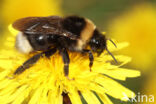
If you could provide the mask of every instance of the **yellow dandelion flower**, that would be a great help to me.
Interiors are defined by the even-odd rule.
[[[81,98],[84,98],[88,104],[101,104],[97,96],[106,104],[112,104],[108,96],[109,95],[117,99],[124,101],[128,99],[123,99],[126,95],[131,98],[134,93],[128,89],[121,85],[113,79],[121,80],[125,80],[130,77],[136,77],[140,75],[139,71],[123,68],[120,67],[132,60],[131,58],[126,56],[120,55],[114,55],[120,64],[118,65],[114,65],[109,62],[113,61],[111,56],[104,52],[100,57],[95,57],[94,64],[90,72],[88,56],[83,56],[78,53],[69,53],[71,61],[69,69],[69,78],[74,80],[70,80],[65,77],[63,71],[63,64],[61,56],[57,53],[49,58],[51,59],[41,58],[36,64],[19,75],[14,76],[13,74],[18,66],[22,65],[23,62],[33,55],[32,54],[26,55],[18,53],[14,48],[15,35],[13,35],[8,37],[5,43],[6,48],[0,51],[0,104],[9,104],[7,103],[15,104],[19,104],[23,103],[30,104],[62,104],[64,99],[64,95],[68,96],[72,104],[82,104]],[[108,46],[111,51],[116,51],[121,48],[127,46],[127,43],[117,43],[118,49],[114,48],[108,41]],[[12,33],[13,32],[17,32],[10,29]]]
[[[155,32],[156,24],[156,9],[154,3],[153,5],[148,3],[144,4],[137,5],[133,8],[130,8],[130,10],[125,12],[125,13],[117,18],[111,23],[110,24],[110,34],[112,34],[116,39],[121,41],[125,40],[130,42],[131,45],[130,46],[127,50],[121,51],[133,57],[135,61],[134,61],[130,64],[144,71],[151,69],[152,69],[152,65],[156,64],[153,61],[156,57],[155,53],[156,49],[156,48],[153,48],[154,43],[155,45],[156,37],[156,30]]]

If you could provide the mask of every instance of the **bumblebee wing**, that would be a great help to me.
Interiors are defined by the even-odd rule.
[[[72,34],[71,32],[65,31],[62,29],[62,25],[61,24],[62,18],[58,16],[51,16],[47,17],[28,17],[20,19],[14,22],[13,25],[14,28],[27,34],[46,34],[44,35],[49,34],[55,34],[63,36],[68,37],[71,39],[75,39],[73,40],[77,39],[77,36]]]

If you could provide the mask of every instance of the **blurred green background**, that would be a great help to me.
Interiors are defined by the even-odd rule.
[[[156,0],[57,0],[59,1],[51,0],[36,0],[28,2],[28,4],[24,4],[24,0],[21,9],[20,8],[21,4],[19,3],[23,0],[0,0],[0,25],[1,41],[5,41],[5,35],[9,34],[8,29],[7,31],[7,26],[15,20],[22,17],[31,16],[36,16],[59,15],[66,15],[64,16],[73,15],[77,15],[85,17],[91,19],[97,26],[101,31],[105,31],[107,36],[108,37],[116,39],[119,42],[126,41],[130,43],[129,47],[122,50],[126,51],[121,51],[114,54],[121,54],[128,55],[132,57],[132,62],[124,66],[125,67],[136,69],[141,71],[142,75],[138,78],[127,79],[127,81],[123,82],[119,82],[131,90],[133,90],[137,95],[138,93],[149,96],[152,95],[156,95],[156,72],[155,68],[156,54],[156,31]],[[110,97],[115,104],[132,104],[132,102],[122,102]],[[136,104],[140,104],[141,103],[145,104],[149,104],[149,102],[136,102]],[[40,8],[35,8],[34,4],[42,7]],[[47,6],[50,2],[51,8],[47,8]],[[29,7],[25,7],[24,5],[29,5]],[[155,102],[150,104],[156,104]]]

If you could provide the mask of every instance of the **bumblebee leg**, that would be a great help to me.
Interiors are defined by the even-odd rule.
[[[91,69],[93,64],[94,58],[92,52],[89,50],[85,49],[81,52],[88,53],[89,55],[90,64],[89,62],[90,71],[93,71]]]
[[[35,55],[23,63],[23,65],[18,67],[14,73],[16,76],[16,74],[20,74],[26,70],[27,69],[33,66],[41,57],[46,56],[48,58],[56,52],[56,48],[54,48],[45,52],[40,53],[36,55]]]
[[[66,49],[64,48],[62,48],[59,50],[61,55],[63,59],[64,65],[64,72],[65,76],[68,76],[69,72],[69,65],[70,61],[68,53]]]

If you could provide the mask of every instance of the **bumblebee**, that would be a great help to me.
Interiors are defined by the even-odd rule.
[[[64,76],[68,76],[69,72],[69,68],[70,60],[68,53],[69,52],[76,52],[85,53],[89,54],[89,59],[90,61],[89,66],[91,70],[91,68],[93,64],[94,58],[92,52],[96,52],[99,56],[104,50],[107,50],[108,52],[114,59],[116,61],[113,55],[111,54],[107,48],[106,37],[101,33],[98,30],[91,20],[82,17],[76,16],[58,17],[60,16],[49,16],[47,17],[28,17],[17,20],[12,25],[15,29],[20,31],[16,37],[16,41],[15,46],[17,50],[23,53],[28,54],[31,52],[35,52],[38,51],[41,53],[38,53],[23,63],[23,65],[19,66],[14,73],[15,74],[19,74],[23,72],[27,69],[34,65],[40,58],[45,56],[48,58],[53,55],[56,51],[60,51],[59,52],[62,57],[64,64]],[[86,49],[89,45],[90,49]]]

